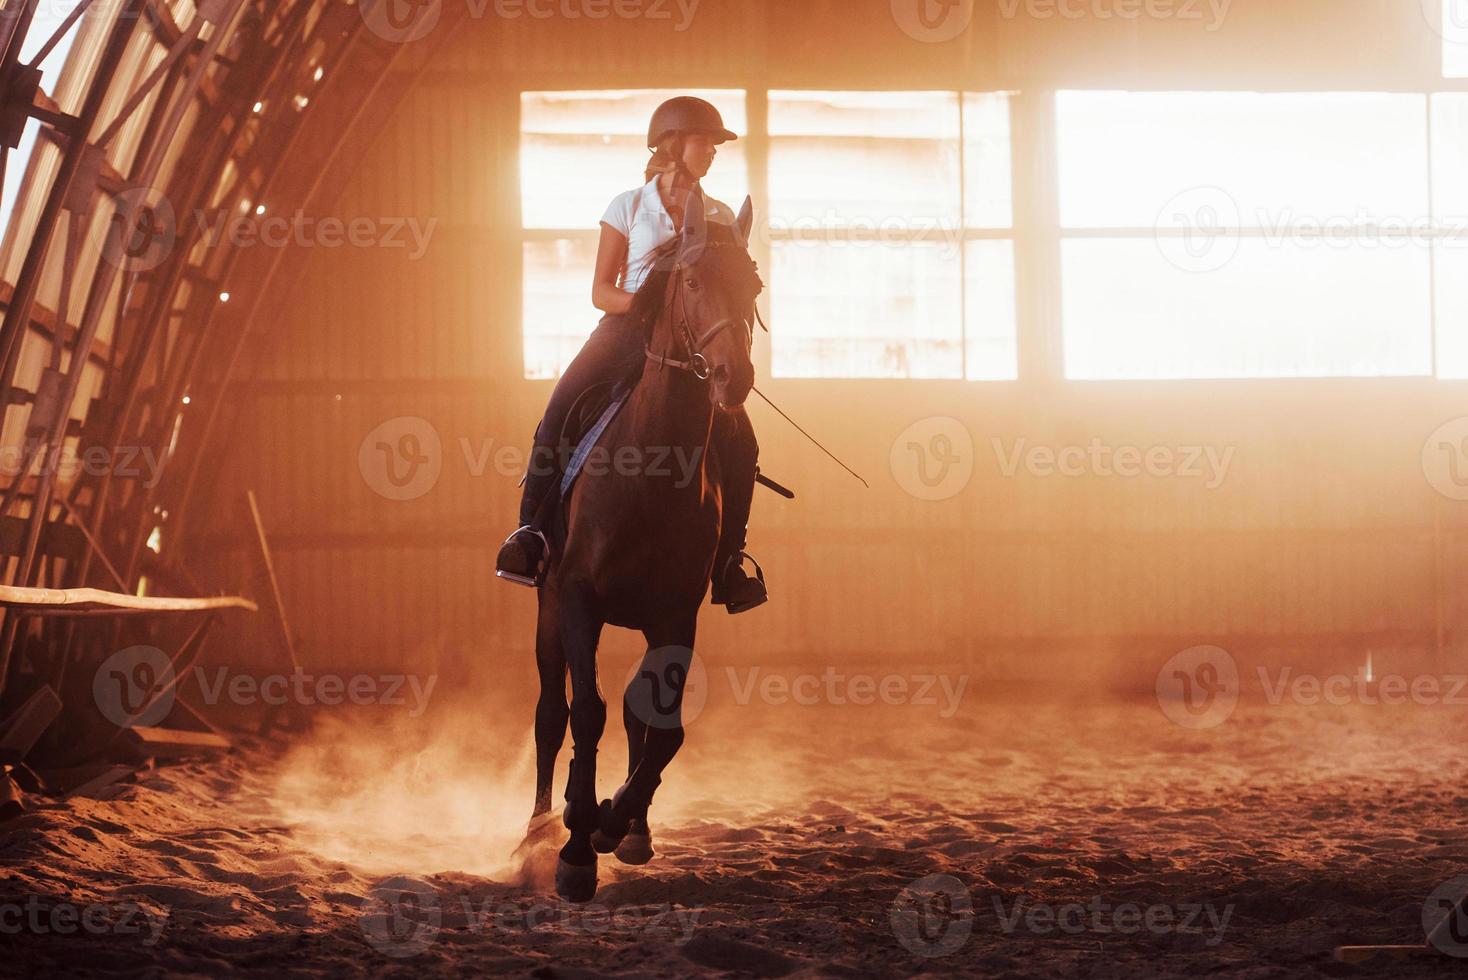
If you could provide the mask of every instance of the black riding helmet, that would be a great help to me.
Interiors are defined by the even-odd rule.
[[[715,143],[737,140],[737,135],[725,127],[718,109],[710,103],[700,98],[689,96],[681,96],[667,100],[655,110],[649,127],[648,138],[648,149],[656,149],[667,134],[676,131],[685,132],[689,131],[706,132],[715,137]]]

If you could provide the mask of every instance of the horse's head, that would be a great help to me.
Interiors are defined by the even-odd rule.
[[[653,331],[653,349],[687,365],[694,374],[707,382],[711,403],[727,410],[742,405],[754,384],[754,371],[751,356],[756,299],[763,286],[747,248],[753,215],[748,198],[733,226],[707,220],[704,200],[696,193],[690,197],[683,234],[672,243],[664,261],[671,263],[663,297],[662,313]]]

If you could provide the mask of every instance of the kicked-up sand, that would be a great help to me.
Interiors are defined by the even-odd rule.
[[[1154,701],[995,702],[967,694],[945,709],[941,693],[928,705],[798,704],[788,698],[712,699],[695,719],[650,812],[657,857],[639,868],[603,856],[596,899],[580,907],[557,901],[551,886],[555,844],[517,854],[532,794],[529,706],[460,701],[416,718],[359,708],[320,716],[315,733],[282,745],[245,739],[230,756],[149,770],[104,798],[44,803],[0,828],[0,931],[6,933],[0,971],[32,975],[339,975],[720,976],[1259,977],[1468,975],[1468,959],[1435,958],[1350,967],[1331,960],[1338,943],[1421,943],[1434,889],[1468,870],[1468,770],[1464,708],[1242,704],[1219,726],[1196,731],[1173,724]],[[600,755],[599,793],[609,795],[622,778],[626,751],[615,701]],[[566,747],[555,787],[563,793]]]

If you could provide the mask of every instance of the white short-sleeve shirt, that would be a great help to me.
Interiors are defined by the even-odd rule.
[[[645,185],[618,195],[609,205],[601,221],[624,236],[628,242],[627,258],[618,287],[629,292],[636,292],[647,279],[652,267],[652,256],[656,249],[673,238],[677,233],[671,216],[663,205],[655,177]],[[734,214],[726,204],[705,195],[708,218],[726,224],[734,223]]]

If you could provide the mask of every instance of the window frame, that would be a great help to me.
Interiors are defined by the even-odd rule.
[[[1116,90],[1116,84],[1005,84],[991,80],[966,79],[957,92],[1009,91],[1014,273],[1017,369],[1014,381],[982,380],[983,390],[1005,385],[1105,390],[1120,386],[1217,391],[1243,385],[1256,390],[1394,386],[1463,385],[1468,379],[1440,377],[1435,358],[1432,374],[1310,377],[1071,379],[1065,375],[1061,302],[1062,279],[1058,157],[1055,102],[1058,91]],[[756,205],[756,222],[766,220],[761,202],[768,202],[768,91],[800,90],[800,86],[761,86],[715,79],[697,86],[702,89],[739,89],[745,92],[747,185]],[[513,140],[516,179],[513,200],[518,220],[521,196],[518,180],[521,96],[526,92],[581,91],[599,87],[593,79],[569,80],[546,78],[515,88]],[[1430,97],[1438,93],[1468,92],[1468,78],[1441,78],[1440,64],[1427,74],[1397,85],[1372,84],[1371,91],[1410,93]],[[971,385],[967,379],[784,377],[781,383]],[[586,230],[521,229],[511,260],[522,263],[524,242],[585,236]],[[1340,92],[1341,87],[1296,82],[1286,86],[1249,85],[1246,90],[1264,93]],[[760,376],[771,377],[770,335],[756,330],[753,357]],[[771,268],[768,231],[755,237],[750,249],[763,271]],[[812,90],[913,91],[914,87],[868,84],[848,90],[835,84]],[[518,268],[515,311],[523,344],[523,266]],[[615,86],[624,89],[666,89],[667,79],[642,79]],[[1127,92],[1179,91],[1174,85],[1132,83]],[[517,373],[525,381],[524,358],[522,350]],[[947,90],[943,85],[928,85],[916,90]],[[991,232],[977,230],[976,238],[995,237]],[[770,289],[760,297],[767,310]],[[1197,91],[1245,90],[1219,87]]]

